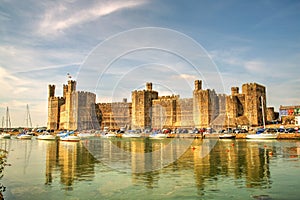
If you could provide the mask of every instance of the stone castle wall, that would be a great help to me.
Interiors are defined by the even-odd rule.
[[[132,112],[132,103],[127,103],[129,102],[123,100],[123,102],[105,103],[98,103],[97,106],[99,107],[101,114],[101,128],[108,127],[112,130],[117,130],[123,127],[127,128],[127,129],[131,127]]]
[[[202,80],[196,80],[192,98],[180,99],[179,95],[163,96],[158,96],[158,92],[152,89],[152,83],[146,83],[146,90],[132,91],[132,103],[128,103],[126,99],[122,102],[104,103],[95,104],[96,95],[89,92],[80,92],[76,91],[76,81],[69,81],[68,84],[63,86],[63,97],[55,97],[55,86],[49,84],[48,111],[48,128],[53,129],[97,129],[105,127],[109,127],[115,130],[125,127],[128,129],[167,128],[204,128],[208,127],[225,128],[223,127],[253,126],[262,125],[263,119],[263,115],[268,122],[275,117],[274,113],[274,109],[266,109],[266,91],[265,87],[256,83],[248,83],[242,85],[242,93],[239,93],[239,87],[231,87],[231,95],[217,94],[214,90],[206,89],[202,89]]]

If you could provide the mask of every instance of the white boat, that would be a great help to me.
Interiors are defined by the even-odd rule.
[[[23,133],[22,133],[16,136],[18,137],[15,138],[20,139],[32,139],[33,135],[31,134],[27,134],[29,133],[25,132]]]
[[[168,134],[160,133],[153,133],[149,135],[149,138],[152,139],[162,139],[167,138]]]
[[[30,131],[29,131],[28,127],[32,127],[32,124],[30,115],[29,108],[28,104],[27,103],[26,110],[26,121],[27,127],[23,132],[16,136],[18,137],[15,138],[20,139],[32,139],[32,138],[35,133]]]
[[[80,132],[82,133],[78,133],[77,136],[78,136],[82,139],[94,137],[95,135],[95,133],[85,132]]]
[[[75,142],[79,142],[80,141],[80,137],[75,135],[68,135],[60,137],[60,141]]]
[[[104,133],[102,136],[103,138],[107,138],[116,137],[117,135],[113,132],[106,132],[108,133]]]
[[[124,133],[122,136],[122,137],[127,138],[140,138],[141,136],[141,134],[137,133]]]
[[[3,133],[0,134],[0,139],[10,139],[11,138],[11,134],[3,132]]]
[[[259,133],[255,134],[248,134],[246,135],[246,139],[277,139],[277,138],[279,134],[280,133]]]
[[[7,129],[11,127],[10,117],[9,114],[9,110],[7,106],[6,113],[6,121],[5,119],[6,125],[5,132],[2,132],[0,135],[0,139],[9,139],[11,138],[11,134],[8,133],[9,130]],[[2,119],[2,127],[3,129],[4,121],[4,116]]]
[[[219,135],[219,139],[235,139],[236,137],[236,135],[235,134],[225,133],[226,134],[221,134]]]
[[[274,133],[270,133],[266,132],[265,125],[264,108],[264,100],[262,96],[261,95],[262,110],[263,126],[263,128],[257,130],[256,134],[248,134],[246,135],[246,139],[277,139],[277,138],[279,134],[278,132]]]
[[[37,136],[37,139],[40,140],[56,140],[57,138],[57,136],[53,135],[46,131],[43,132],[43,133]]]

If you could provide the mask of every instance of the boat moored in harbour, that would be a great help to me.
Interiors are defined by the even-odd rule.
[[[57,138],[57,136],[51,134],[47,131],[44,131],[42,134],[38,135],[36,139],[41,140],[56,140]]]
[[[257,134],[248,134],[246,135],[246,139],[277,139],[277,138],[279,134],[278,132],[272,133],[270,133],[266,132],[264,128],[263,129],[259,129],[256,133]]]
[[[235,134],[225,133],[226,134],[221,134],[219,135],[219,139],[235,139],[236,137],[236,135]]]

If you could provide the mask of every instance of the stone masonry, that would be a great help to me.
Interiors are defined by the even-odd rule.
[[[202,80],[195,80],[193,94],[192,98],[187,98],[181,99],[179,95],[159,96],[158,92],[153,90],[152,83],[146,83],[146,89],[132,92],[132,102],[127,102],[127,99],[123,99],[123,102],[103,103],[95,103],[96,95],[89,92],[80,92],[76,91],[76,82],[69,79],[68,84],[63,86],[64,92],[63,97],[55,97],[55,85],[49,85],[48,108],[48,129],[66,129],[70,130],[97,129],[107,127],[114,130],[122,128],[133,129],[158,129],[169,128],[173,129],[178,128],[205,128],[210,127],[214,128],[237,127],[246,127],[263,125],[263,115],[266,121],[272,121],[277,116],[272,108],[266,108],[266,88],[256,83],[247,83],[242,85],[242,93],[240,93],[238,87],[231,87],[231,95],[221,94],[217,94],[215,90],[207,89],[202,89]]]

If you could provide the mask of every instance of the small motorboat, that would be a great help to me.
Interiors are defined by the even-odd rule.
[[[26,132],[24,132],[22,133],[16,136],[18,137],[15,138],[20,139],[29,139],[27,140],[32,139],[33,135],[33,134]]]
[[[224,133],[226,134],[221,134],[219,135],[219,139],[235,139],[236,137],[236,135],[234,134]]]
[[[150,140],[151,139],[162,139],[167,138],[168,134],[162,133],[155,133],[155,132],[149,135]]]
[[[62,132],[56,135],[60,138],[60,141],[73,142],[78,142],[82,139],[79,136],[75,135],[74,136],[74,131],[70,131],[66,132]]]
[[[123,136],[121,137],[126,138],[140,138],[141,136],[141,134],[135,133],[126,133],[121,135]]]
[[[60,141],[75,142],[79,142],[80,141],[80,137],[75,135],[68,135],[60,137]]]
[[[117,137],[117,134],[113,132],[107,132],[103,134],[102,137],[104,138],[108,138]]]
[[[37,139],[40,140],[56,140],[57,138],[57,136],[51,134],[47,131],[44,131],[43,133],[37,136]]]
[[[3,133],[0,134],[0,139],[10,139],[11,138],[11,134],[3,132]]]
[[[128,131],[123,134],[122,135],[123,138],[140,138],[141,137],[141,133],[133,130],[130,130]]]

